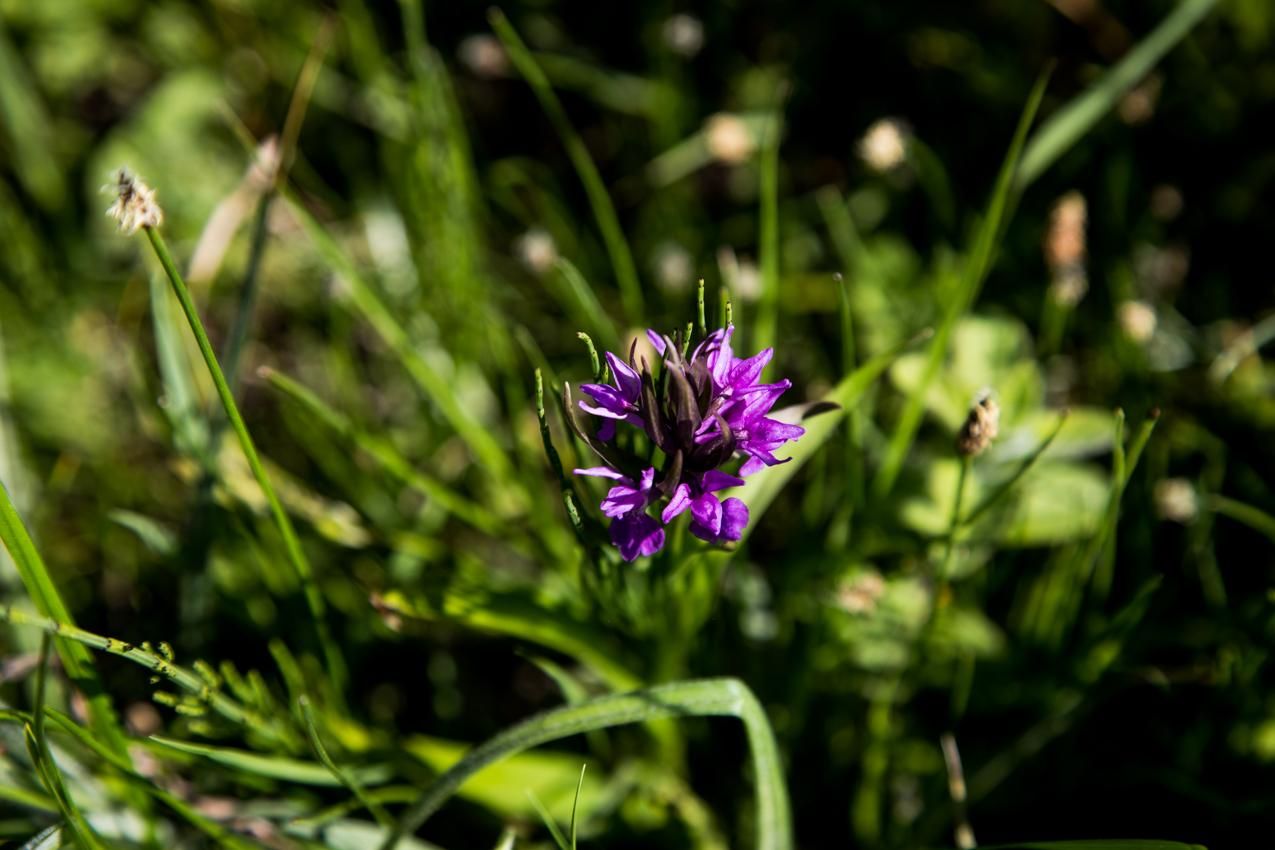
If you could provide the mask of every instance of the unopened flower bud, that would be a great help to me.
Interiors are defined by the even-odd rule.
[[[1154,309],[1144,301],[1136,300],[1130,300],[1122,303],[1119,307],[1117,313],[1117,318],[1122,330],[1128,338],[1137,343],[1144,343],[1150,340],[1156,331],[1157,319]]]
[[[126,168],[121,168],[117,173],[115,184],[105,187],[103,191],[115,191],[116,199],[106,212],[108,216],[116,219],[119,231],[128,235],[134,234],[138,229],[159,227],[163,220],[163,213],[155,198],[155,192]]]
[[[697,54],[703,46],[704,40],[704,31],[702,21],[688,14],[680,13],[668,18],[664,23],[662,29],[662,36],[667,46],[674,52],[682,56],[689,58]]]
[[[886,588],[884,580],[880,574],[874,570],[869,570],[842,582],[836,590],[836,601],[839,607],[851,614],[871,614],[875,609]]]
[[[728,165],[737,165],[747,161],[755,149],[756,143],[752,133],[746,123],[738,116],[727,113],[720,113],[709,117],[705,127],[705,140],[709,153],[716,159]]]
[[[1086,254],[1087,203],[1079,192],[1071,191],[1058,199],[1051,210],[1048,229],[1044,246],[1046,262],[1052,270],[1084,262]]]
[[[907,133],[902,123],[895,118],[885,118],[877,121],[868,128],[858,145],[859,155],[870,168],[881,173],[891,171],[903,164],[906,158],[907,140]]]
[[[1158,481],[1154,489],[1154,501],[1157,513],[1161,518],[1185,525],[1194,520],[1198,513],[1198,500],[1196,492],[1191,482],[1183,478],[1171,478]]]
[[[474,34],[463,39],[458,46],[458,56],[462,64],[478,77],[486,79],[493,79],[507,76],[509,69],[509,60],[503,47],[496,38],[488,34]]]
[[[520,260],[529,270],[538,275],[543,275],[552,269],[559,256],[554,238],[547,232],[541,229],[536,228],[526,232],[516,240],[515,250]]]
[[[978,398],[972,406],[966,420],[957,437],[956,446],[957,452],[964,457],[972,457],[982,454],[997,436],[999,423],[999,406],[991,396],[985,393]]]

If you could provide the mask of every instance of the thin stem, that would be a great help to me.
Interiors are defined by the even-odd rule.
[[[961,527],[970,526],[990,508],[1009,492],[1034,465],[1059,434],[1067,419],[1069,411],[1063,409],[1053,430],[1022,462],[1012,475],[1007,479],[965,516],[960,523]]]
[[[347,677],[344,661],[337,651],[326,624],[324,600],[314,580],[312,569],[303,551],[290,519],[271,482],[236,403],[232,391],[220,366],[189,291],[170,254],[162,236],[155,228],[146,227],[145,232],[168,277],[197,342],[227,417],[236,435],[251,470],[266,498],[273,518],[282,536],[286,553],[300,581],[336,693],[344,694]]]
[[[387,830],[394,829],[394,822],[384,807],[367,795],[366,791],[353,774],[339,766],[326,749],[319,734],[314,711],[310,701],[305,695],[298,698],[298,707],[302,715],[311,745],[318,759],[333,775],[373,816],[377,823]]]
[[[151,650],[148,644],[140,646],[83,630],[73,625],[22,611],[11,606],[0,607],[0,622],[35,628],[49,635],[126,659],[151,671],[154,675],[163,677],[206,704],[215,712],[233,724],[247,728],[278,741],[286,742],[285,735],[272,720],[240,704],[212,686],[196,673],[178,665]],[[117,754],[120,764],[130,765],[125,759]]]
[[[937,575],[940,588],[945,588],[948,583],[948,570],[954,547],[956,534],[961,522],[961,510],[966,482],[973,460],[972,455],[963,455],[958,475],[947,537],[944,547],[944,553]]]

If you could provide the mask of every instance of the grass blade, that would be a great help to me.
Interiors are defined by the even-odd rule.
[[[35,628],[55,637],[65,639],[66,646],[77,647],[91,660],[87,649],[91,648],[127,659],[168,680],[184,691],[199,699],[227,720],[265,736],[287,742],[290,737],[269,719],[247,709],[216,688],[212,688],[206,680],[194,672],[171,662],[163,656],[152,651],[148,645],[138,646],[114,638],[104,637],[69,624],[15,609],[12,605],[0,607],[0,621]],[[116,753],[122,764],[130,764],[126,756]]]
[[[503,536],[509,534],[509,527],[491,512],[456,492],[442,482],[420,471],[388,441],[360,429],[348,417],[330,406],[311,390],[293,379],[272,369],[264,368],[258,372],[269,384],[314,417],[319,422],[375,460],[382,468],[400,482],[420,492],[462,520],[489,534]]]
[[[21,846],[18,850],[57,850],[63,846],[62,824],[55,824],[41,831]]]
[[[291,783],[321,787],[341,787],[346,784],[340,777],[336,776],[323,764],[272,755],[265,755],[245,750],[200,744],[154,735],[149,740],[163,747],[187,754],[197,756],[224,767],[231,771]],[[388,778],[389,772],[387,767],[371,766],[359,769],[354,777],[361,782],[377,782]]]
[[[39,613],[53,622],[73,628],[74,621],[20,517],[17,512],[4,485],[0,481],[0,538],[15,564],[22,582]],[[110,750],[127,760],[126,740],[109,698],[100,685],[91,653],[83,646],[77,643],[59,640],[55,643],[59,657],[68,676],[87,697],[90,725]]]
[[[629,322],[641,321],[644,314],[643,295],[630,249],[623,235],[617,214],[601,177],[583,141],[572,126],[548,79],[503,12],[494,8],[489,14],[491,24],[517,70],[528,83],[559,137],[585,189],[592,212],[605,244]]]
[[[393,828],[393,821],[383,806],[368,797],[362,785],[353,773],[342,768],[331,758],[319,735],[312,705],[309,699],[303,696],[298,699],[298,707],[303,717],[312,748],[321,763],[373,816],[378,823],[387,830]]]
[[[1119,102],[1122,97],[1150,72],[1153,67],[1217,5],[1217,0],[1185,0],[1121,60],[1088,89],[1050,117],[1032,137],[1024,151],[1015,178],[1015,188],[1022,190],[1036,179]]]
[[[508,487],[514,483],[513,471],[505,450],[493,436],[490,428],[473,417],[459,402],[450,381],[437,371],[422,355],[403,326],[342,249],[313,216],[286,190],[283,195],[304,230],[320,253],[342,280],[354,309],[367,321],[395,354],[409,374],[473,453],[476,461]]]
[[[805,421],[806,433],[791,448],[789,462],[763,469],[750,477],[745,485],[722,495],[736,495],[748,505],[751,519],[744,532],[745,539],[757,525],[757,520],[767,510],[779,493],[796,474],[837,431],[837,427],[877,378],[907,349],[929,337],[927,332],[901,346],[872,358],[840,382],[821,401],[837,405],[836,409],[827,410]]]
[[[63,714],[50,710],[47,717],[60,730],[124,774],[133,784],[184,819],[193,827],[208,836],[219,846],[239,850],[255,850],[256,845],[237,836],[202,814],[175,794],[155,784],[148,778],[136,772],[129,763],[109,751],[89,732]]]
[[[1043,75],[1037,82],[1027,101],[989,202],[987,211],[975,235],[974,241],[964,263],[956,290],[952,295],[931,343],[921,383],[908,398],[887,448],[886,453],[872,487],[873,494],[878,500],[888,495],[898,477],[921,422],[928,388],[937,375],[947,354],[951,336],[958,321],[972,306],[990,269],[1001,234],[1011,212],[1016,194],[1013,180],[1027,134],[1044,94],[1049,75]]]
[[[54,760],[45,732],[45,689],[51,641],[51,635],[45,634],[42,640],[39,662],[36,671],[35,696],[31,722],[24,725],[24,734],[31,759],[46,789],[57,805],[76,839],[76,843],[87,850],[104,850],[104,845],[91,827],[67,790],[60,769]]]
[[[1031,453],[1024,458],[1012,474],[994,490],[983,499],[977,506],[961,519],[960,525],[964,527],[971,525],[984,513],[1006,495],[1021,478],[1029,471],[1057,437],[1067,420],[1068,411],[1064,410],[1060,416],[1054,428]]]
[[[504,635],[551,649],[575,659],[590,669],[613,690],[631,690],[643,683],[627,654],[618,648],[610,634],[591,622],[577,618],[563,609],[539,604],[535,599],[511,591],[495,593],[475,589],[472,593],[453,580],[444,588],[428,588],[426,594],[408,599],[402,592],[392,591],[375,598],[375,605],[384,612],[424,621],[443,620],[458,623],[470,628]]]
[[[190,293],[167,248],[165,241],[156,228],[147,226],[144,230],[169,279],[198,344],[224,410],[252,472],[267,499],[272,517],[281,534],[287,556],[299,579],[329,674],[333,680],[335,693],[343,693],[348,678],[345,663],[328,629],[325,602],[289,517],[265,469],[210,342]]]
[[[739,718],[744,723],[752,753],[757,795],[756,836],[758,850],[789,850],[793,845],[789,804],[776,742],[764,711],[748,686],[736,679],[707,679],[677,682],[625,694],[600,697],[580,705],[564,707],[537,715],[508,729],[480,745],[434,782],[400,820],[399,828],[381,848],[391,850],[401,836],[415,832],[471,776],[488,765],[541,744],[594,730],[664,718],[699,716],[727,716]]]
[[[1260,533],[1275,543],[1275,517],[1268,513],[1254,506],[1232,499],[1218,495],[1211,495],[1204,500],[1204,505],[1207,509],[1236,521]]]
[[[580,793],[583,786],[587,764],[581,766],[580,778],[577,784],[576,791],[573,801],[570,824],[570,850],[576,850],[577,846],[577,815]]]
[[[777,331],[780,288],[780,252],[778,200],[779,188],[779,153],[782,130],[782,106],[783,98],[781,94],[763,132],[760,155],[760,179],[759,248],[761,283],[761,294],[758,306],[753,348],[758,350],[774,346]]]
[[[527,797],[553,839],[558,850],[569,850],[569,846],[566,838],[545,805],[534,792],[527,790]]]
[[[568,302],[568,306],[587,327],[596,334],[605,349],[616,351],[620,350],[620,333],[599,302],[595,294],[578,268],[564,257],[559,257],[554,265],[568,297],[563,300]]]

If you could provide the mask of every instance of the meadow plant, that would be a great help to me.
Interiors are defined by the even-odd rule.
[[[1068,101],[1043,73],[1030,92],[982,210],[958,208],[964,177],[926,144],[930,115],[857,119],[839,162],[787,160],[809,94],[778,65],[759,64],[704,101],[692,100],[691,62],[717,62],[721,20],[637,9],[657,61],[640,74],[572,54],[551,2],[488,18],[491,33],[457,35],[458,69],[427,39],[423,3],[403,0],[396,13],[351,2],[317,19],[303,4],[208,10],[208,21],[163,1],[104,83],[53,84],[78,72],[35,39],[8,37],[42,18],[0,11],[0,146],[16,165],[0,184],[0,225],[7,233],[0,322],[21,344],[0,343],[0,622],[6,626],[0,670],[0,837],[27,850],[190,847],[438,850],[438,846],[751,848],[975,846],[974,834],[1193,831],[1175,820],[1136,819],[1100,796],[1107,753],[1075,753],[1094,729],[1186,682],[1228,697],[1233,727],[1146,711],[1132,726],[1172,731],[1174,791],[1210,813],[1249,811],[1192,775],[1208,757],[1247,768],[1275,758],[1260,677],[1270,620],[1219,565],[1214,519],[1275,540],[1275,518],[1222,489],[1262,493],[1260,477],[1229,473],[1216,410],[1266,423],[1271,319],[1190,333],[1171,298],[1188,273],[1184,249],[1102,267],[1127,174],[1095,189],[1065,156],[1109,113],[1145,123],[1173,82],[1152,70],[1218,4],[1185,0],[1101,73],[1077,72]],[[145,235],[153,274],[105,311],[101,293],[55,293],[42,276],[120,266],[130,243],[57,236],[66,173],[102,173],[121,158],[142,163],[162,194],[127,168],[115,172],[108,215],[123,236]],[[546,140],[564,159],[474,149],[468,132],[506,110],[523,122],[492,148],[532,135],[512,96],[543,112]],[[129,143],[100,142],[103,118],[51,120],[39,98],[60,91],[86,111],[147,97]],[[979,55],[963,34],[929,28],[908,35],[909,58],[955,72]],[[1038,806],[1059,764],[1082,770],[1108,820]],[[1177,575],[1137,557],[1162,530],[1146,503],[1183,538],[1193,571]],[[217,53],[214,74],[137,76],[135,63]],[[1169,841],[1002,845],[1077,850],[1187,850]],[[296,84],[277,133],[259,89],[291,76]],[[1041,287],[998,287],[993,271],[1039,265]],[[1157,188],[1152,218],[1167,226],[1185,203],[1175,187]],[[1061,160],[1066,173],[1042,211],[1027,190]],[[934,219],[934,244],[924,251],[904,238],[913,218]],[[118,34],[119,21],[86,5],[83,33]],[[638,122],[651,131],[647,160],[624,160]],[[1162,400],[1179,412],[1167,439],[1151,441]],[[587,380],[566,366],[578,338],[590,354]],[[1102,287],[1112,291],[1097,334],[1085,328]],[[1207,354],[1199,386],[1170,377]],[[617,121],[582,130],[587,105]],[[237,137],[241,155],[204,142]]]
[[[784,462],[773,454],[785,443],[800,438],[805,428],[767,417],[776,401],[792,384],[786,379],[770,384],[759,383],[763,371],[774,355],[770,347],[749,358],[735,357],[731,343],[735,328],[732,324],[703,338],[688,356],[689,331],[666,336],[646,331],[653,349],[663,360],[658,379],[643,355],[639,360],[635,338],[626,363],[609,351],[605,356],[612,384],[582,384],[580,390],[594,402],[578,401],[580,409],[602,420],[593,435],[570,415],[580,437],[606,465],[573,470],[578,475],[615,480],[600,508],[611,521],[610,537],[626,561],[655,554],[664,546],[664,526],[690,509],[692,535],[713,544],[739,541],[749,518],[748,507],[737,497],[719,498],[715,492],[745,484],[743,477]],[[623,452],[617,439],[618,422],[641,428],[650,446],[666,458],[658,475],[654,466],[643,466],[642,452]],[[721,469],[738,455],[745,459],[736,476]],[[658,521],[647,513],[648,506],[662,504]]]

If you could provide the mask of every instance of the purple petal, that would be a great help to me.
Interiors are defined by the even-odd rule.
[[[609,442],[615,437],[616,431],[616,420],[611,418],[604,418],[601,423],[596,434],[598,440],[602,442]]]
[[[723,472],[719,470],[710,470],[704,473],[701,484],[702,489],[707,492],[712,492],[745,484],[743,479]]]
[[[627,480],[623,474],[612,468],[607,466],[600,466],[589,468],[577,468],[572,471],[577,475],[603,477],[618,480]]]
[[[720,539],[730,541],[738,541],[742,536],[743,531],[749,520],[749,510],[745,503],[737,498],[728,498],[722,504],[722,517],[720,533]]]
[[[772,448],[764,444],[751,444],[745,445],[741,443],[740,450],[747,454],[751,455],[753,460],[759,460],[766,466],[771,466],[778,465],[789,462],[791,458],[780,459],[774,456],[772,452]]]
[[[755,384],[765,367],[773,357],[773,348],[767,348],[751,358],[736,361],[729,371],[727,382],[729,386],[733,387],[737,390],[749,387]]]
[[[776,401],[791,385],[789,381],[785,380],[775,384],[767,385],[758,385],[734,392],[734,397],[722,407],[722,415],[734,430],[739,430],[770,411]]]
[[[666,343],[659,333],[651,329],[647,329],[646,334],[648,339],[659,354],[662,356],[666,353]]]
[[[731,337],[735,328],[731,325],[725,329],[719,345],[708,354],[707,364],[715,386],[720,389],[726,386],[726,380],[733,358],[733,354],[730,343]]]
[[[582,400],[577,403],[580,408],[591,414],[611,420],[622,420],[628,418],[628,414],[622,411],[616,411],[603,407],[590,406]]]
[[[650,467],[642,473],[640,489],[644,494],[650,491],[653,485],[655,473],[654,467]]]
[[[600,506],[603,514],[608,517],[622,517],[645,507],[647,500],[645,495],[635,488],[628,482],[611,488]]]
[[[691,506],[690,488],[688,484],[682,482],[676,489],[669,503],[665,508],[661,516],[662,521],[666,524]]]
[[[612,542],[619,550],[623,559],[630,562],[641,556],[651,556],[663,547],[665,540],[665,533],[658,521],[644,514],[630,514],[611,523],[610,534]]]
[[[755,457],[751,457],[740,467],[740,475],[746,477],[764,469],[767,465],[761,460]]]
[[[766,418],[762,418],[752,424],[749,430],[752,439],[768,442],[783,442],[795,440],[805,434],[805,429],[800,426],[782,422],[778,420]]]
[[[702,341],[696,347],[692,353],[692,360],[698,359],[719,344],[724,333],[724,329],[717,329],[711,333]]]
[[[611,352],[607,352],[605,356],[621,398],[630,403],[635,403],[640,392],[641,380],[637,372]],[[582,386],[582,391],[586,389]]]
[[[721,504],[717,498],[709,493],[704,493],[692,502],[691,510],[694,521],[693,526],[698,525],[712,536],[716,536],[720,529],[721,521]]]
[[[626,413],[633,408],[633,401],[617,389],[608,385],[592,384],[585,384],[580,387],[582,392],[592,397],[599,405],[615,413]],[[584,406],[583,401],[580,406]]]

